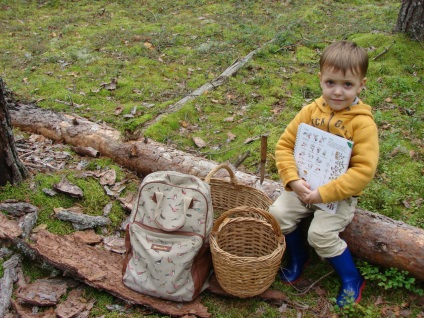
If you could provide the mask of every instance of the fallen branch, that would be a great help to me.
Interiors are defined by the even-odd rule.
[[[385,50],[377,55],[377,56],[374,57],[373,60],[376,60],[383,55],[389,51],[391,47],[395,44],[395,40],[388,48],[385,48]]]
[[[231,65],[221,74],[210,82],[203,85],[192,92],[174,104],[172,104],[165,109],[160,115],[153,119],[144,123],[143,126],[142,133],[148,127],[153,124],[158,122],[165,116],[171,113],[175,112],[182,108],[185,104],[194,99],[204,94],[205,92],[213,90],[221,85],[230,77],[237,73],[242,67],[248,63],[253,56],[259,52],[263,48],[258,48],[242,58],[237,60]],[[275,40],[271,40],[264,44],[265,45],[273,42]]]

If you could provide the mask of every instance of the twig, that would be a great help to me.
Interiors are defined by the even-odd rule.
[[[19,156],[21,160],[35,153],[37,151],[35,150],[31,151],[30,151],[26,153],[23,153],[23,154]]]
[[[247,159],[248,156],[249,158],[250,152],[249,150],[247,151],[243,154],[239,156],[236,160],[233,165],[237,168],[239,166]]]
[[[387,48],[385,48],[385,50],[373,58],[373,60],[375,60],[383,55],[388,52],[391,47],[395,44],[395,41],[393,41],[393,43]]]
[[[32,163],[25,161],[24,164],[26,166],[28,166],[32,168],[47,168],[58,171],[59,169],[55,167],[48,164],[47,164],[40,162],[40,166],[39,164]]]
[[[314,282],[307,288],[301,292],[296,294],[294,293],[291,294],[294,295],[298,296],[306,294],[308,291],[320,281],[325,278],[329,276],[333,273],[334,273],[334,270],[333,270],[328,273],[324,275]],[[292,285],[296,290],[301,291],[298,289],[293,285]]]
[[[415,32],[415,27],[414,30],[414,36],[416,40],[419,44],[422,49],[424,48],[420,40],[417,35],[417,32]]]

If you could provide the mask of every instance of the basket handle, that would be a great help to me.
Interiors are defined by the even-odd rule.
[[[228,172],[230,177],[231,183],[235,184],[233,185],[238,185],[238,182],[236,177],[233,171],[228,165],[224,163],[217,166],[209,172],[209,173],[205,178],[205,182],[209,184],[211,179],[215,173],[217,173],[219,170],[224,169]]]
[[[278,238],[281,240],[282,236],[281,228],[275,218],[268,212],[262,209],[253,207],[245,206],[241,206],[226,211],[215,220],[211,233],[212,235],[216,235],[217,232],[220,227],[220,225],[224,222],[226,218],[230,217],[232,215],[241,213],[246,212],[253,212],[262,216],[272,227]]]

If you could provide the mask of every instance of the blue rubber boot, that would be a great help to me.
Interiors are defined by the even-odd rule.
[[[280,277],[283,283],[292,284],[296,282],[300,277],[307,262],[308,262],[309,256],[304,244],[301,229],[298,227],[292,232],[286,235],[285,236],[286,247],[286,251],[289,257],[289,261],[286,267],[281,269],[280,273]]]
[[[342,284],[341,289],[337,297],[336,301],[338,306],[341,307],[354,302],[358,303],[361,299],[362,295],[362,291],[365,287],[365,279],[361,276],[354,263],[350,253],[347,248],[341,255],[334,257],[328,259],[331,264],[339,276]]]

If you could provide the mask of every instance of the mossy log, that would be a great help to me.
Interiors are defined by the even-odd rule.
[[[142,175],[146,175],[155,171],[173,170],[194,175],[203,178],[219,163],[180,151],[151,140],[130,141],[126,142],[121,139],[119,132],[111,128],[100,125],[79,117],[61,114],[41,109],[31,105],[15,104],[9,106],[13,125],[22,130],[40,134],[57,142],[61,142],[74,146],[92,147],[100,152],[102,156],[109,157],[119,164]],[[349,246],[352,253],[359,258],[374,264],[406,270],[413,276],[424,281],[424,230],[369,211],[358,209],[352,222],[342,234]],[[237,171],[235,175],[240,184],[260,189],[272,199],[276,198],[282,190],[281,183],[266,179],[260,186],[258,176]],[[220,171],[214,176],[219,178],[226,177],[226,172]]]

